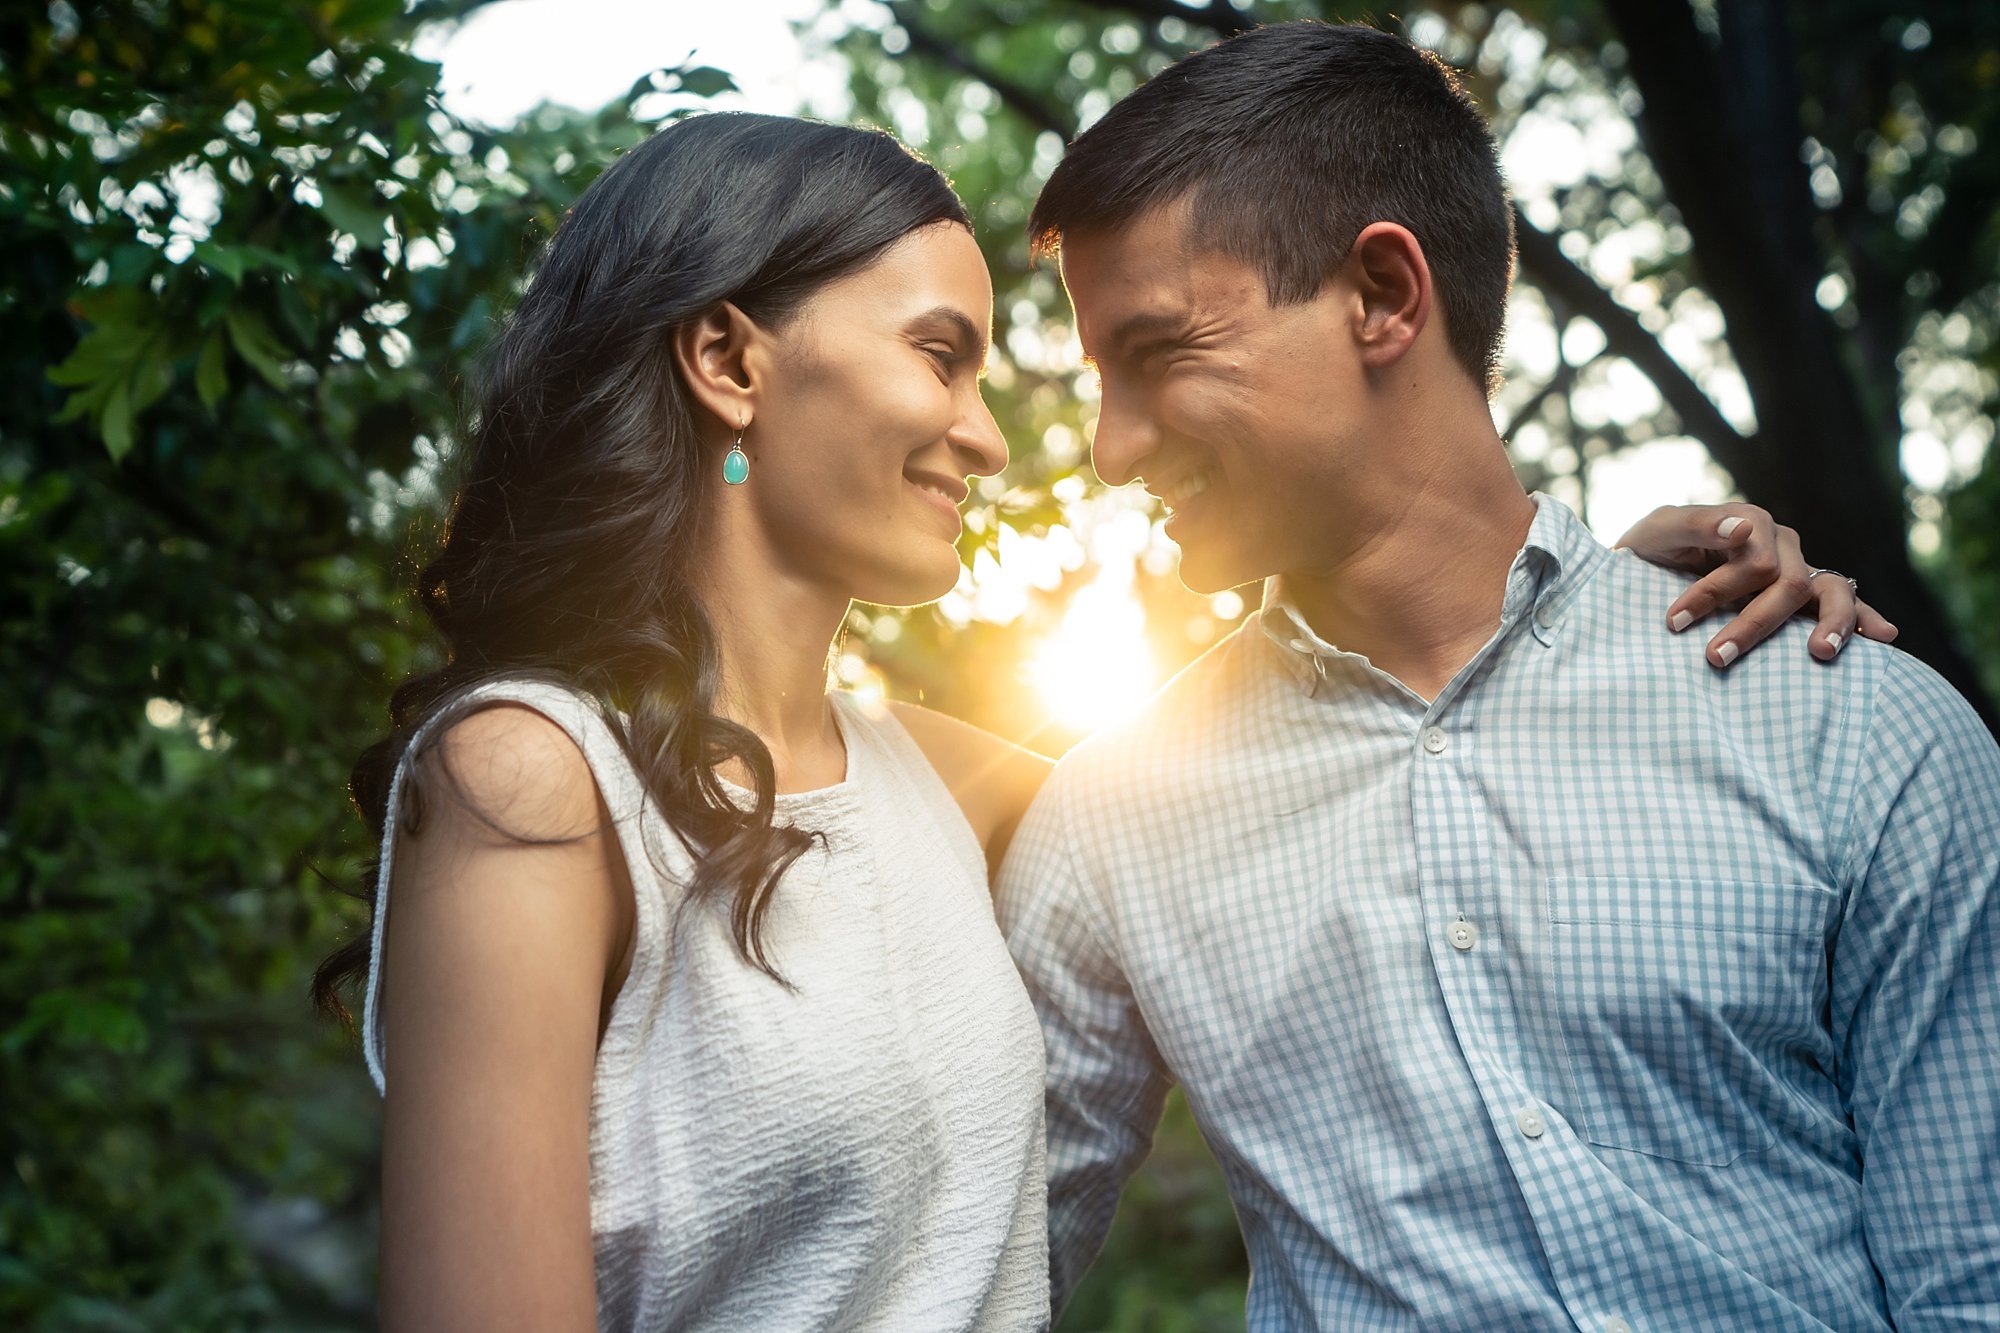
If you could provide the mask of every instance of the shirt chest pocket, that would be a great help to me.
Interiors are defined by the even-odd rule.
[[[1825,1085],[1832,1050],[1822,1019],[1827,1001],[1827,945],[1840,902],[1834,891],[1815,885],[1623,878],[1555,878],[1548,885],[1556,991],[1571,1087],[1562,1111],[1593,1145],[1716,1167],[1770,1147],[1779,1131],[1818,1114],[1803,1089],[1815,1081]]]

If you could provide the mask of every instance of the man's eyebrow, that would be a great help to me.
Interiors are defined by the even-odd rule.
[[[1180,315],[1166,312],[1144,312],[1132,316],[1116,327],[1108,339],[1107,346],[1111,355],[1125,355],[1133,343],[1141,339],[1179,331],[1184,321]]]
[[[1185,322],[1181,316],[1168,312],[1154,311],[1135,314],[1116,326],[1109,337],[1102,353],[1093,353],[1087,350],[1081,351],[1080,360],[1085,367],[1101,374],[1100,355],[1117,361],[1128,355],[1131,344],[1142,339],[1178,332]]]

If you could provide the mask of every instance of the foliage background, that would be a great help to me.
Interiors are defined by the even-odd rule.
[[[328,883],[353,883],[367,849],[339,794],[350,759],[379,729],[388,688],[428,650],[405,590],[436,513],[456,372],[509,297],[534,246],[582,184],[661,115],[726,90],[725,72],[666,69],[599,113],[546,107],[503,129],[459,123],[438,105],[436,66],[410,53],[419,30],[463,16],[478,0],[57,0],[0,14],[0,607],[0,1322],[23,1329],[362,1329],[371,1318],[376,1106],[350,1042],[305,1009],[305,974],[359,918]],[[969,524],[961,589],[934,611],[857,611],[836,668],[848,682],[924,699],[1057,753],[1078,733],[1031,685],[1037,661],[1094,587],[1136,598],[1154,662],[1170,670],[1225,632],[1243,603],[1182,592],[1145,509],[1091,480],[1084,457],[1092,406],[1053,276],[1029,267],[1020,226],[1066,135],[1175,56],[1254,21],[1311,14],[1397,23],[1463,70],[1505,140],[1567,165],[1519,186],[1525,245],[1500,417],[1525,480],[1588,504],[1594,474],[1636,447],[1688,441],[1722,466],[1715,483],[1766,503],[1805,532],[1809,554],[1861,576],[1922,654],[1990,709],[2000,660],[2000,469],[1990,465],[2000,320],[2000,36],[1990,7],[1919,0],[1544,0],[1377,11],[1363,4],[900,0],[832,8],[806,30],[849,62],[856,116],[891,126],[949,171],[979,218],[1000,312],[990,396],[1017,458]],[[1062,1327],[1160,1331],[1240,1327],[1244,1274],[1232,1214],[1178,1099],[1095,1273]]]

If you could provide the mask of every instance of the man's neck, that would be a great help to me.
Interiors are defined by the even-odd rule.
[[[1510,568],[1532,525],[1536,507],[1521,488],[1490,425],[1482,422],[1486,439],[1446,450],[1417,448],[1402,454],[1404,476],[1365,487],[1372,502],[1358,507],[1344,505],[1361,541],[1332,568],[1285,574],[1283,588],[1316,634],[1344,650],[1360,654],[1423,698],[1433,699],[1498,628]]]

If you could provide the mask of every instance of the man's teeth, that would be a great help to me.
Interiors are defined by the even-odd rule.
[[[1208,489],[1210,482],[1209,476],[1205,472],[1196,474],[1182,481],[1163,497],[1167,507],[1171,510],[1182,506],[1200,495]]]

